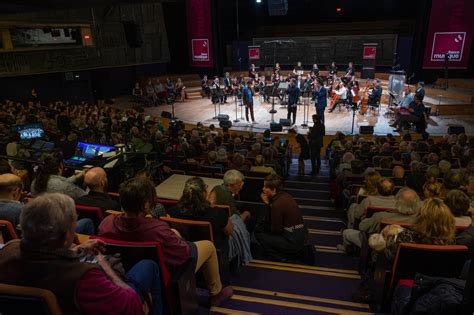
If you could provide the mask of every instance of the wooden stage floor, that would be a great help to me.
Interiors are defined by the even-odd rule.
[[[212,118],[215,114],[215,110],[214,106],[208,98],[188,100],[182,103],[175,103],[174,108],[176,117],[186,123],[193,124],[201,122],[206,126],[213,124],[218,128],[218,121]],[[240,122],[233,122],[232,130],[262,132],[268,128],[271,117],[270,110],[272,105],[261,101],[261,97],[257,96],[254,99],[254,108],[255,118],[257,123],[253,125],[245,121],[245,108],[243,111],[243,116],[241,116],[241,108],[237,105],[237,117]],[[448,116],[431,116],[428,122],[428,127],[427,132],[433,135],[443,135],[447,133],[447,128],[451,125],[464,125],[467,136],[474,136],[474,116],[462,115],[450,115]],[[379,114],[375,113],[369,113],[365,115],[360,115],[356,113],[354,117],[354,133],[358,133],[360,126],[374,126],[374,132],[377,134],[388,134],[386,133],[398,134],[389,126],[390,118],[386,114],[387,105],[383,103]],[[344,109],[339,113],[337,109],[332,113],[328,113],[326,108],[325,118],[326,132],[329,135],[335,134],[338,130],[350,135],[352,129],[352,111],[347,111]],[[229,115],[232,122],[236,117],[235,102],[233,97],[228,99],[228,103],[220,106],[220,113]],[[303,105],[299,105],[298,107],[295,131],[304,134],[308,132],[308,128],[301,127],[303,120]],[[158,105],[160,106],[144,108],[147,115],[155,115],[160,116],[162,111],[171,111],[171,105]],[[274,116],[274,120],[278,122],[280,118],[286,118],[287,112],[287,108],[282,108],[279,102],[275,101],[275,108],[277,112]],[[305,107],[309,110],[309,125],[312,125],[311,119],[311,115],[315,113],[314,102]],[[290,127],[284,127],[284,133],[286,133]]]

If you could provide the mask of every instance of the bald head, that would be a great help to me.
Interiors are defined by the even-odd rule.
[[[107,176],[103,168],[98,167],[94,167],[87,172],[84,177],[84,182],[91,191],[95,191],[104,192],[107,186]]]
[[[23,184],[21,178],[13,174],[8,173],[0,175],[0,199],[15,200],[19,200]]]

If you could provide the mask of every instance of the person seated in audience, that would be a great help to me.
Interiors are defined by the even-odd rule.
[[[252,143],[251,150],[248,152],[247,157],[248,158],[256,158],[256,156],[261,154],[261,143],[257,142],[253,144]]]
[[[250,250],[250,235],[246,228],[244,223],[238,215],[234,214],[229,216],[226,210],[212,207],[208,199],[208,195],[207,186],[200,177],[194,177],[186,181],[182,196],[177,205],[169,214],[173,217],[210,222],[212,226],[216,248],[222,248],[225,242],[229,241],[229,262],[236,258],[239,265],[248,263],[252,258]]]
[[[423,186],[423,195],[425,199],[434,198],[439,198],[441,194],[442,184],[438,182],[435,178],[430,177]]]
[[[370,171],[365,173],[365,186],[360,188],[358,192],[358,198],[360,197],[364,197],[377,195],[377,184],[382,178],[379,172],[372,170]]]
[[[235,214],[241,217],[244,222],[250,218],[250,211],[245,211],[240,213],[237,207],[236,201],[233,196],[237,195],[243,187],[244,183],[244,176],[241,172],[237,170],[231,169],[224,174],[223,180],[223,184],[215,186],[209,195],[209,199],[212,205],[226,205],[230,206],[231,210],[231,215]]]
[[[408,229],[406,229],[399,233],[397,239],[388,239],[385,251],[385,255],[389,261],[393,261],[400,243],[414,243],[421,244],[444,245],[450,245],[455,243],[455,222],[454,217],[446,204],[441,199],[435,198],[431,198],[424,202],[416,218],[416,222]]]
[[[208,241],[187,242],[172,231],[168,224],[156,218],[147,217],[147,215],[154,206],[156,198],[156,191],[152,182],[146,179],[138,178],[133,178],[120,185],[120,200],[124,213],[119,215],[109,215],[100,223],[98,234],[106,238],[135,242],[157,241],[162,244],[167,264],[172,267],[179,268],[185,264],[190,259],[194,259],[195,271],[202,270],[204,275],[204,280],[210,295],[211,305],[218,305],[232,296],[232,288],[222,286],[218,269],[218,263],[215,245]]]
[[[387,178],[381,178],[377,183],[377,195],[369,196],[364,199],[359,205],[355,203],[350,206],[348,212],[348,228],[354,228],[354,224],[356,219],[364,219],[364,215],[368,207],[381,207],[394,209],[395,205],[395,198],[393,194],[394,186],[393,182]]]
[[[207,160],[203,165],[208,166],[221,168],[222,169],[224,167],[223,164],[218,162],[217,159],[217,152],[212,150],[213,151],[209,151],[207,155],[208,159]]]
[[[87,171],[87,172],[84,176],[84,183],[89,189],[88,194],[78,198],[75,200],[75,204],[78,205],[98,207],[102,209],[104,216],[106,215],[105,210],[113,210],[120,211],[121,207],[119,203],[111,198],[107,193],[108,184],[108,180],[107,175],[104,169],[100,167],[95,167]]]
[[[440,160],[442,161],[439,161],[438,165],[441,175],[442,176],[443,176],[450,171],[451,167],[451,163],[450,162],[445,160]]]
[[[468,216],[468,212],[470,208],[470,200],[468,196],[462,191],[457,189],[453,189],[447,193],[446,197],[444,201],[451,211],[454,217],[455,221],[455,226],[466,227],[471,225],[472,221],[470,216]]]
[[[149,314],[162,314],[162,302],[159,266],[151,260],[141,260],[124,274],[117,273],[107,258],[101,253],[105,251],[105,244],[99,240],[89,240],[77,246],[73,245],[77,216],[73,200],[64,194],[54,193],[45,193],[28,203],[24,208],[21,215],[22,239],[10,241],[0,252],[0,269],[7,272],[0,272],[0,282],[6,284],[30,286],[50,290],[57,298],[62,311],[66,314],[78,313],[89,314],[142,314],[145,295],[150,294],[153,303]]]
[[[149,153],[153,150],[153,145],[149,142],[149,138],[144,132],[140,132],[139,128],[135,126],[130,129],[131,137],[130,142],[134,148],[136,152],[145,153]]]
[[[245,162],[245,159],[243,155],[239,153],[234,153],[232,160],[233,161],[229,164],[229,168],[232,169],[234,169],[239,171],[245,173],[248,171],[249,167]]]
[[[393,180],[395,185],[398,186],[404,186],[404,182],[405,170],[402,166],[398,165],[395,165],[392,170],[392,180]],[[392,164],[393,166],[393,163]]]
[[[217,152],[217,161],[220,162],[227,162],[228,160],[227,152],[225,148],[220,148]]]
[[[265,178],[264,185],[261,196],[263,202],[270,207],[270,213],[269,217],[261,227],[255,231],[255,236],[267,259],[282,261],[301,255],[308,238],[308,231],[305,225],[302,217],[302,213],[297,203],[292,196],[282,190],[283,183],[282,178],[275,174],[271,174]]]
[[[423,191],[423,185],[424,185],[426,181],[426,177],[425,175],[426,171],[426,167],[427,166],[422,163],[415,160],[410,163],[410,174],[406,179],[406,185],[414,190],[418,193],[422,193]]]
[[[41,164],[39,164],[31,185],[31,193],[35,196],[47,192],[53,192],[62,193],[67,195],[74,199],[76,199],[87,194],[84,190],[75,184],[82,180],[85,174],[85,171],[79,173],[68,178],[63,177],[64,167],[61,154],[58,151],[53,153],[46,153],[41,156],[40,160]]]
[[[362,246],[360,235],[361,232],[371,234],[376,232],[380,223],[384,221],[401,223],[400,222],[414,223],[416,221],[416,217],[422,204],[421,203],[418,194],[410,188],[404,187],[399,191],[395,197],[395,208],[392,210],[374,213],[372,217],[363,219],[360,223],[358,229],[345,229],[343,232],[343,245],[338,245],[338,250],[349,251],[349,246],[355,246],[359,248]]]
[[[275,171],[272,167],[266,166],[264,166],[264,159],[262,155],[257,155],[255,158],[255,166],[253,166],[250,168],[250,172],[264,173],[266,174],[275,173]]]
[[[445,174],[443,178],[443,188],[441,194],[441,196],[446,196],[449,191],[453,189],[460,189],[463,182],[463,176],[462,172],[458,169],[452,169]]]
[[[16,228],[20,222],[20,215],[24,206],[20,201],[22,194],[23,184],[21,178],[16,175],[9,173],[4,174],[0,175],[0,220],[6,220],[12,223],[13,227]]]
[[[141,102],[143,98],[143,92],[140,86],[139,82],[136,82],[131,94],[132,94],[132,101],[139,102]]]

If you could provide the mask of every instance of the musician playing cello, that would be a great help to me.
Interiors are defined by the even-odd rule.
[[[345,83],[341,81],[339,84],[339,89],[335,91],[335,93],[338,99],[337,101],[333,102],[332,106],[329,110],[328,112],[330,113],[333,112],[337,105],[346,103],[348,90],[346,87]]]

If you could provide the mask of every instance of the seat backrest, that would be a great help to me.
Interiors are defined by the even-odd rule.
[[[0,220],[0,243],[5,243],[11,240],[15,239],[19,238],[18,237],[14,228],[11,222],[6,220]]]
[[[369,218],[373,216],[372,215],[378,212],[384,212],[393,210],[393,208],[382,207],[378,207],[370,206],[366,208],[365,214],[365,218]]]
[[[95,228],[97,229],[104,217],[102,210],[100,207],[88,206],[80,205],[76,205],[76,211],[78,215],[79,218],[89,218],[93,220]]]
[[[407,243],[401,243],[398,248],[392,267],[392,276],[390,286],[392,288],[397,285],[400,279],[414,279],[416,273],[421,273],[428,276],[451,277],[457,277],[460,275],[465,262],[468,257],[468,248],[463,245],[434,245]]]
[[[202,240],[209,240],[214,242],[213,235],[212,227],[210,222],[206,221],[198,221],[181,219],[166,217],[160,217],[161,220],[168,223],[170,227],[178,231],[185,240],[192,242]]]
[[[217,204],[212,207],[215,208],[216,208],[226,212],[229,218],[231,215],[231,209],[229,205],[223,205]]]
[[[0,284],[0,310],[1,314],[24,314],[47,315],[61,315],[62,312],[55,296],[51,291],[43,289],[13,285],[4,284]]]
[[[201,171],[204,173],[213,174],[218,173],[222,173],[222,169],[221,167],[207,166],[203,166],[205,165],[201,166]]]

